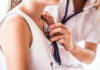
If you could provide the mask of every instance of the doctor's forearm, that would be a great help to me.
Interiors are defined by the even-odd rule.
[[[88,64],[90,64],[94,59],[96,55],[97,54],[93,51],[89,49],[79,47],[77,44],[74,44],[75,48],[74,50],[70,50],[71,54],[81,62]]]

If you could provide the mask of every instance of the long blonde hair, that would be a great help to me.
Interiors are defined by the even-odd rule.
[[[8,7],[7,5],[8,9],[7,7],[7,12],[14,8],[15,7],[23,1],[21,0],[8,0]]]

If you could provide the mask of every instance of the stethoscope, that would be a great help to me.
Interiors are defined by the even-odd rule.
[[[53,56],[56,63],[56,64],[61,65],[61,61],[59,52],[58,45],[56,41],[52,42],[51,44],[53,47]],[[46,19],[42,17],[41,17],[43,20],[45,25],[44,25],[43,29],[47,38],[50,39],[52,36],[49,35],[49,33],[51,30],[49,26],[51,25],[48,25]],[[52,23],[51,22],[51,24],[52,24]]]
[[[89,6],[86,8],[81,9],[81,10],[75,13],[70,16],[67,17],[67,14],[68,14],[68,6],[69,6],[69,0],[66,0],[67,1],[67,4],[66,4],[66,10],[65,10],[65,14],[62,20],[62,21],[61,21],[64,25],[67,21],[73,17],[89,9],[89,8],[91,8],[99,4],[100,2],[99,0],[95,3]],[[61,65],[61,58],[60,58],[60,54],[59,54],[58,46],[56,41],[55,42],[52,42],[52,44],[54,48],[54,53],[53,54],[55,61],[59,65]],[[49,36],[50,29],[48,25],[47,25],[44,27],[44,32],[45,32],[48,39],[51,38],[51,36]],[[47,21],[44,18],[42,18],[43,20]],[[67,18],[66,17],[67,17]]]
[[[71,0],[66,0],[67,4],[66,2],[66,7],[65,14],[62,20],[61,19],[61,23],[65,24],[66,22],[75,16],[91,8],[95,6],[99,5],[100,1],[100,0],[96,0],[98,1],[93,4],[89,6],[78,11],[71,15],[67,17],[68,13],[69,1]]]

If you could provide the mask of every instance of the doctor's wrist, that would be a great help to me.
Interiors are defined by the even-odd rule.
[[[72,53],[76,53],[77,52],[77,48],[76,44],[72,41],[70,43],[70,48],[67,50]]]

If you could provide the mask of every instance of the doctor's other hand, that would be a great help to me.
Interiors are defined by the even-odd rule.
[[[73,41],[71,39],[71,35],[69,30],[61,23],[56,23],[58,24],[54,24],[50,26],[51,32],[48,34],[53,37],[49,40],[52,42],[56,41],[60,44],[63,45],[66,50],[70,51],[75,50],[75,47],[73,45]]]

